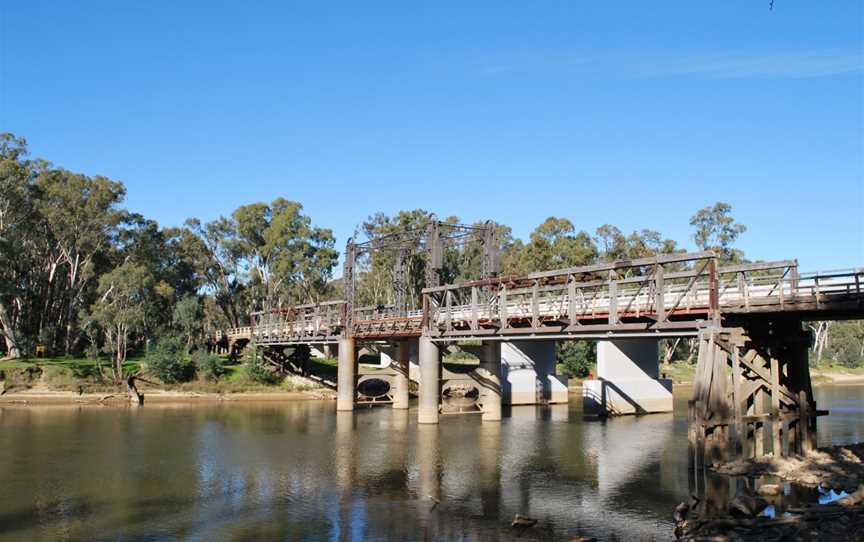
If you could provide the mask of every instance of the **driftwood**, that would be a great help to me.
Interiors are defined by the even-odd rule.
[[[737,518],[726,517],[687,518],[680,522],[676,508],[676,523],[675,534],[678,539],[689,541],[714,540],[736,541],[741,540],[834,540],[859,542],[864,540],[864,490],[860,490],[854,494],[829,504],[812,506],[787,510],[791,515],[776,518],[760,517]]]

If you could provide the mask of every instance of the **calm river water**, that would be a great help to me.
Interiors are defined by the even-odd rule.
[[[540,520],[518,539],[566,540],[579,535],[608,540],[666,540],[672,538],[672,509],[688,495],[686,455],[686,394],[676,398],[675,414],[584,421],[579,399],[568,406],[513,408],[502,423],[482,423],[477,416],[444,416],[439,426],[417,426],[415,409],[408,412],[379,407],[337,416],[334,403],[313,401],[262,404],[148,405],[140,409],[104,407],[0,407],[0,540],[498,540],[518,537],[509,523],[517,512]],[[819,421],[819,445],[864,441],[864,386],[818,387],[817,402],[832,413]]]

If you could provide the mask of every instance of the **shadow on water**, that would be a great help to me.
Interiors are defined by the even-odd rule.
[[[94,539],[239,539],[421,540],[432,539],[503,540],[567,540],[580,536],[609,540],[668,540],[674,529],[672,510],[694,490],[686,465],[686,397],[676,399],[676,413],[604,420],[585,418],[577,396],[570,405],[508,408],[501,423],[482,422],[478,416],[445,416],[437,427],[416,424],[417,412],[381,407],[340,414],[327,402],[174,406],[148,405],[141,409],[83,408],[54,409],[30,408],[3,409],[0,415],[0,534],[4,540]],[[703,481],[702,496],[711,490],[716,508],[733,499],[738,486],[768,482],[728,479]],[[787,488],[773,508],[775,515],[815,497]],[[856,434],[864,423],[860,409],[831,430],[838,435]],[[533,527],[517,530],[509,525],[517,513],[537,520]]]

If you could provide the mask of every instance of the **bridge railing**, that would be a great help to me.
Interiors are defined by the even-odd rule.
[[[716,255],[712,252],[663,255],[654,257],[614,262],[536,273],[520,277],[504,277],[424,289],[424,327],[432,335],[468,335],[498,333],[535,333],[573,331],[586,326],[627,327],[626,321],[648,317],[656,320],[658,325],[675,326],[669,317],[682,312],[698,311],[711,316],[718,310]]]
[[[799,274],[796,260],[751,263],[718,268],[714,253],[691,253],[550,271],[518,277],[507,277],[424,289],[424,330],[433,335],[467,336],[500,333],[537,333],[646,328],[646,321],[652,329],[693,327],[693,319],[716,319],[721,312],[822,309],[842,298],[864,304],[864,269]]]
[[[716,256],[710,252],[669,255],[556,270],[514,277],[503,277],[423,289],[423,309],[400,314],[391,307],[362,307],[355,309],[352,329],[348,333],[358,337],[415,335],[424,330],[435,336],[468,336],[501,333],[533,333],[628,330],[693,327],[693,321],[718,318],[720,313],[784,310],[818,310],[837,306],[838,301],[857,303],[858,310],[864,307],[864,268],[814,273],[799,273],[796,260],[750,263],[717,268]],[[345,301],[332,301],[252,314],[252,326],[236,328],[225,333],[229,339],[248,338],[264,343],[331,337],[343,333]]]
[[[277,342],[305,339],[310,339],[334,336],[340,334],[346,302],[342,300],[292,306],[276,310],[255,312],[251,314],[251,338],[260,343]]]

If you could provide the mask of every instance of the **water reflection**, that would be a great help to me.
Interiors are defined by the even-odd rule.
[[[415,410],[361,409],[353,413],[336,413],[332,404],[321,402],[179,406],[148,405],[141,409],[52,407],[0,409],[0,538],[11,540],[56,539],[159,539],[414,540],[458,538],[472,540],[560,540],[582,535],[608,539],[669,539],[673,528],[671,510],[690,493],[686,457],[686,399],[676,401],[676,414],[586,422],[579,404],[510,408],[503,422],[482,422],[479,416],[443,416],[439,426],[417,426]],[[864,419],[860,405],[830,425],[829,437],[860,435]],[[849,393],[860,394],[860,388],[821,393],[820,407],[832,408],[832,401],[848,406]],[[538,519],[537,526],[520,534],[510,528],[510,520],[518,513]],[[712,480],[702,491],[735,495],[737,481]]]

